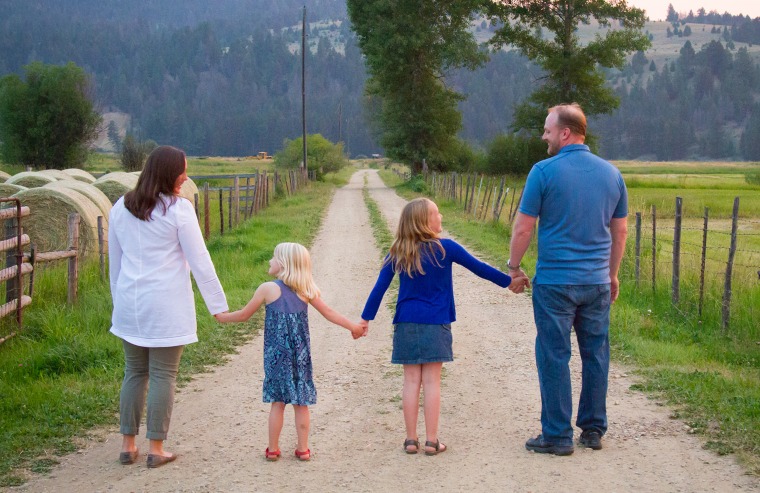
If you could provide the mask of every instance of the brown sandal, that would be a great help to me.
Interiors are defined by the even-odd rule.
[[[425,454],[429,456],[433,456],[446,451],[448,446],[439,442],[441,441],[437,439],[436,442],[426,441],[425,444]],[[426,447],[430,447],[436,449],[433,451],[428,451]]]
[[[416,454],[418,453],[420,444],[418,439],[406,439],[403,446],[406,453],[409,454]],[[414,450],[410,450],[406,447],[411,447],[409,446],[414,446],[415,448]]]

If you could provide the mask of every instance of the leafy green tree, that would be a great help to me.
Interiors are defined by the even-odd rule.
[[[432,166],[446,162],[457,149],[456,135],[461,126],[461,117],[456,106],[464,97],[444,85],[443,80],[446,70],[458,67],[474,68],[485,60],[486,54],[479,50],[469,26],[473,13],[480,5],[480,0],[422,0],[415,2],[376,0],[347,0],[348,12],[370,75],[364,90],[369,97],[379,99],[378,125],[381,143],[389,157],[411,165],[413,172],[421,171],[423,159]]]
[[[342,143],[334,144],[327,140],[320,134],[309,134],[307,138],[307,154],[308,168],[318,170],[318,176],[324,173],[336,172],[349,163],[344,153]],[[283,149],[274,155],[275,166],[282,168],[296,168],[300,166],[303,160],[303,137],[292,140],[286,139],[283,143]]]
[[[527,175],[533,164],[547,157],[547,145],[539,138],[535,136],[520,136],[516,134],[506,134],[495,137],[489,145],[487,151],[487,162],[485,171],[495,174]]]
[[[97,136],[102,120],[101,116],[95,111],[91,96],[92,88],[89,78],[83,70],[71,62],[64,66],[46,65],[40,62],[34,62],[24,67],[26,81],[15,75],[9,75],[0,79],[0,153],[5,161],[9,163],[29,165],[35,168],[48,168],[63,169],[82,166],[88,154],[88,146]]]
[[[488,12],[502,20],[504,24],[495,34],[491,41],[493,46],[514,45],[526,56],[540,65],[546,72],[546,81],[517,109],[513,127],[535,130],[542,128],[547,108],[559,103],[578,102],[589,116],[608,113],[620,104],[612,88],[605,85],[605,77],[600,67],[623,68],[626,53],[647,49],[650,45],[649,39],[642,31],[646,17],[643,10],[627,6],[624,0],[613,2],[602,0],[556,0],[552,1],[514,0],[509,2],[490,2],[487,7]],[[603,35],[601,30],[589,44],[582,45],[576,32],[579,24],[589,24],[593,18],[608,30]],[[542,27],[554,35],[543,39],[535,36],[536,27]],[[616,20],[620,27],[611,28],[611,20]]]
[[[760,135],[760,104],[756,104],[752,113],[742,134],[740,141],[740,149],[744,159],[755,161],[760,161],[760,140],[757,135]]]
[[[107,132],[108,138],[114,149],[117,150],[121,148],[121,139],[119,135],[117,125],[112,119],[109,123]]]
[[[148,156],[157,146],[157,142],[150,140],[143,142],[138,141],[131,133],[127,133],[122,143],[121,148],[120,162],[125,171],[142,171],[143,167]]]

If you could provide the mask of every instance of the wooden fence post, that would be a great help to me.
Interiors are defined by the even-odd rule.
[[[236,228],[239,225],[240,209],[240,196],[239,177],[235,176],[233,181],[234,197],[234,204],[235,208],[234,213],[234,224]]]
[[[68,249],[78,253],[68,258],[68,304],[75,304],[77,300],[78,277],[79,239],[79,230],[80,218],[79,214],[73,213],[68,215],[68,238],[69,242]]]
[[[652,205],[652,263],[652,287],[654,293],[656,290],[656,206]]]
[[[220,228],[220,235],[224,235],[224,216],[223,203],[224,205],[223,196],[223,189],[221,186],[219,189],[219,206]]]
[[[232,187],[229,187],[228,202],[228,227],[229,231],[232,231],[233,227],[233,206],[234,208],[233,198]]]
[[[470,174],[467,175],[467,180],[465,188],[464,207],[464,212],[467,212],[468,208],[469,195],[470,181]]]
[[[209,185],[207,181],[203,186],[204,219],[204,237],[207,241],[210,237],[210,233],[209,200]]]
[[[698,316],[701,321],[702,315],[705,283],[704,280],[705,276],[706,260],[707,239],[708,225],[708,219],[709,209],[705,206],[703,230],[701,258],[700,281],[698,311]]]
[[[105,280],[105,258],[104,237],[103,216],[97,216],[97,228],[98,240],[99,258],[100,268],[101,280]]]
[[[722,330],[724,335],[728,328],[730,321],[730,307],[732,291],[732,273],[734,258],[736,250],[738,222],[739,200],[739,196],[735,197],[732,216],[732,226],[731,237],[728,260],[726,269],[724,291],[722,310]]]
[[[17,280],[15,277],[6,281],[6,303],[18,298],[17,290],[21,288],[18,285]],[[10,218],[5,221],[5,228],[3,239],[11,239],[17,237],[17,227],[18,223],[15,218]],[[13,250],[7,250],[5,267],[9,268],[17,265],[17,261],[15,253]]]
[[[636,287],[638,290],[640,279],[640,271],[641,249],[641,227],[642,217],[640,212],[636,212],[635,235],[635,279]]]
[[[678,304],[680,299],[680,257],[681,239],[682,217],[682,197],[676,197],[674,230],[673,249],[672,285],[672,300],[673,304]]]
[[[248,208],[250,197],[250,177],[246,177],[246,182],[245,201],[245,205],[243,209],[243,214],[245,219],[249,218],[248,212]]]

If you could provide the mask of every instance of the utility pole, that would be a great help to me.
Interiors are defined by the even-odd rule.
[[[304,5],[303,10],[302,33],[302,110],[302,127],[303,149],[303,166],[308,178],[307,152],[306,114],[305,69],[305,55],[307,47],[306,40],[306,6]]]

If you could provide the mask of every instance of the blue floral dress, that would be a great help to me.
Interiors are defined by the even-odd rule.
[[[274,282],[280,287],[281,297],[266,306],[264,342],[264,362],[265,376],[263,384],[263,402],[282,402],[289,404],[309,406],[316,403],[316,390],[312,376],[312,364],[310,350],[310,340],[308,324],[308,304],[302,300],[279,279]]]

